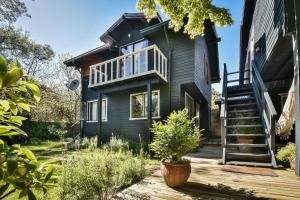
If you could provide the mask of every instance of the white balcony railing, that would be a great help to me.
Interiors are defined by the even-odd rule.
[[[89,87],[93,87],[107,84],[120,81],[129,79],[150,74],[156,74],[160,77],[167,82],[167,58],[160,50],[156,45],[152,45],[145,48],[134,52],[111,59],[91,66],[90,67]]]

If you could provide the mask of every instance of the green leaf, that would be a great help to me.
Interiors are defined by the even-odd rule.
[[[49,166],[48,168],[47,166],[46,176],[44,180],[45,183],[48,182],[48,181],[51,177],[54,171],[54,167],[53,166]]]
[[[8,111],[10,108],[9,101],[5,100],[0,100],[0,105],[5,109],[3,110]]]
[[[41,93],[39,88],[36,84],[32,83],[26,83],[26,85],[32,92],[36,101],[39,102],[41,98]]]
[[[15,68],[7,72],[3,79],[2,86],[2,87],[6,87],[11,85],[15,83],[22,78],[23,74],[23,70],[19,68]]]
[[[26,148],[22,148],[21,151],[28,159],[32,160],[36,160],[36,158],[34,154],[28,149]]]
[[[30,112],[30,108],[29,104],[23,103],[17,103],[18,106],[27,111]]]
[[[36,200],[36,196],[34,194],[31,190],[28,190],[28,200]]]
[[[8,188],[9,186],[9,183],[5,183],[7,184],[1,186],[0,189],[0,195],[1,197]]]
[[[18,198],[20,199],[28,194],[28,190],[26,189],[22,190],[21,191],[19,194],[19,197]]]
[[[21,86],[18,87],[19,90],[26,93],[27,92],[27,88],[21,85]]]
[[[13,174],[16,169],[18,165],[17,161],[14,159],[8,159],[7,162],[7,170],[9,175]]]
[[[5,74],[7,71],[7,64],[5,59],[1,54],[0,57],[0,74]]]

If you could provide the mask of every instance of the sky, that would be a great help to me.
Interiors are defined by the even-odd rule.
[[[136,12],[136,0],[33,0],[25,0],[31,18],[25,17],[19,18],[15,26],[29,32],[32,39],[38,43],[45,44],[49,44],[57,54],[64,53],[69,53],[73,56],[78,55],[101,45],[99,37],[103,33],[125,12]],[[222,38],[219,44],[219,56],[221,75],[223,71],[223,63],[227,63],[228,71],[237,71],[239,60],[239,31],[241,22],[243,5],[243,0],[213,0],[213,4],[229,9],[234,19],[234,25],[227,27],[217,27],[218,36]],[[220,91],[220,84],[214,84],[213,87]]]

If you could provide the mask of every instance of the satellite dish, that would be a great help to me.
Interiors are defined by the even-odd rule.
[[[79,80],[72,80],[70,84],[68,86],[69,89],[72,90],[76,90],[79,86],[80,83]]]

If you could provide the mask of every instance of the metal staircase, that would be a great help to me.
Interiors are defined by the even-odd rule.
[[[277,167],[274,154],[275,140],[275,124],[276,112],[267,90],[261,77],[254,63],[253,63],[251,72],[248,70],[243,73],[248,73],[249,77],[244,79],[245,84],[241,84],[241,80],[237,79],[229,80],[228,77],[235,74],[239,74],[239,72],[235,72],[227,73],[226,65],[224,65],[223,90],[222,94],[221,115],[222,130],[221,130],[223,154],[222,162],[225,164],[242,165],[268,167]]]

